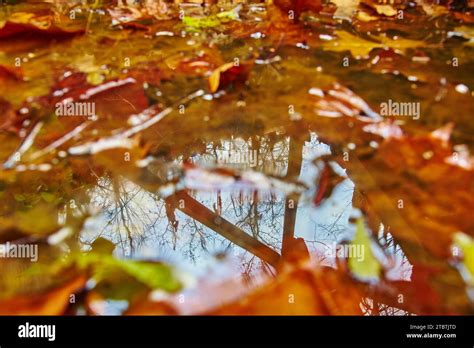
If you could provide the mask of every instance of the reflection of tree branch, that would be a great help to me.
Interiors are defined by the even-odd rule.
[[[184,201],[183,205],[176,205],[178,209],[179,209],[192,218],[198,221],[202,224],[213,230],[227,239],[263,260],[273,266],[277,265],[280,259],[280,255],[275,251],[238,228],[228,221],[219,216],[184,192],[179,192],[175,195],[175,199]]]
[[[288,251],[290,243],[294,238],[294,233],[299,196],[288,196],[285,201],[285,209],[283,230],[282,249],[282,255],[285,255]],[[302,163],[302,154],[304,142],[303,140],[293,136],[289,141],[290,145],[288,155],[288,169],[286,177],[291,178],[299,175]],[[290,201],[292,201],[293,207],[290,207]]]
[[[115,195],[115,200],[117,205],[118,203],[118,210],[122,219],[123,223],[123,227],[126,229],[128,242],[129,242],[129,246],[132,253],[133,251],[133,243],[132,234],[127,224],[127,219],[126,219],[124,211],[127,205],[127,204],[122,201],[122,196],[120,192],[121,191],[120,186],[119,180],[117,178],[113,178],[112,181],[113,188]]]

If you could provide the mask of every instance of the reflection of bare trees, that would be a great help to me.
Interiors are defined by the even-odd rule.
[[[168,250],[178,251],[188,259],[196,263],[203,253],[213,253],[217,251],[236,252],[235,246],[240,247],[242,251],[237,253],[243,256],[243,270],[249,273],[258,264],[265,269],[267,263],[273,266],[277,264],[280,256],[277,250],[281,250],[284,225],[285,206],[288,200],[280,193],[256,189],[249,190],[242,188],[232,192],[219,190],[208,194],[190,191],[188,195],[182,191],[163,200],[152,192],[147,191],[123,178],[101,177],[92,193],[93,203],[103,211],[100,232],[92,233],[91,238],[103,236],[113,241],[125,255],[134,255],[142,246],[147,247],[151,246],[164,252]],[[269,174],[284,174],[288,161],[289,139],[272,134],[267,137],[255,137],[244,144],[246,150],[255,150],[258,154],[258,169]],[[207,147],[207,155],[212,154],[215,150],[212,145]],[[290,225],[287,218],[286,227],[292,230]],[[293,217],[289,221],[295,221],[296,208]],[[89,243],[87,236],[82,242]],[[183,205],[177,204],[181,200],[185,201]]]
[[[271,133],[264,136],[251,136],[245,140],[239,137],[221,141],[221,144],[209,142],[206,146],[206,152],[195,157],[194,160],[215,163],[220,166],[235,168],[242,170],[251,169],[270,175],[283,176],[288,169],[289,149],[289,137],[276,134],[277,133]],[[226,159],[218,154],[227,153],[231,151],[235,153],[237,158]],[[248,160],[248,157],[254,158],[248,154],[255,155],[255,161]]]
[[[400,244],[397,244],[390,232],[386,230],[384,226],[381,225],[378,233],[378,237],[377,241],[380,246],[384,252],[387,259],[387,265],[390,270],[388,276],[397,279],[410,280],[412,271],[412,266],[401,248]]]
[[[298,202],[300,197],[294,195],[290,197],[286,197],[285,204],[284,222],[283,231],[282,250],[282,254],[285,255],[289,252],[288,248],[294,238],[297,208]],[[287,178],[298,177],[301,170],[303,147],[303,143],[295,138],[290,140],[290,145],[288,153],[288,168],[286,176]]]
[[[364,297],[360,303],[361,310],[364,315],[381,316],[396,316],[409,315],[411,314],[402,309],[390,306],[376,301],[370,298]]]
[[[176,198],[183,201],[184,203],[180,209],[186,214],[202,224],[208,227],[228,240],[270,264],[276,266],[279,260],[279,255],[275,251],[240,229],[227,220],[216,214],[206,207],[184,192],[180,192],[176,194]]]
[[[269,193],[266,197],[262,197],[264,193],[255,191],[249,195],[245,195],[242,191],[237,198],[232,194],[230,194],[230,201],[233,215],[237,217],[235,225],[244,230],[249,232],[253,237],[263,241],[266,244],[277,249],[280,247],[281,240],[279,235],[282,229],[282,225],[281,218],[284,213],[284,201],[274,193]]]
[[[93,193],[93,202],[104,211],[99,234],[114,242],[127,255],[132,256],[144,248],[151,249],[153,256],[177,253],[196,264],[207,254],[236,253],[241,260],[241,268],[244,280],[251,283],[253,271],[257,268],[273,275],[282,256],[292,261],[296,249],[299,258],[302,254],[308,254],[308,245],[319,243],[340,241],[341,235],[348,233],[344,215],[351,207],[352,187],[342,188],[342,197],[347,193],[347,205],[341,205],[339,213],[329,216],[308,218],[304,228],[314,228],[314,238],[299,239],[295,237],[296,219],[301,196],[295,195],[286,196],[280,192],[253,187],[239,186],[232,190],[215,189],[211,191],[182,190],[163,198],[123,178],[102,177]],[[277,173],[290,183],[299,177],[303,162],[302,158],[304,139],[278,138],[274,135],[272,139],[260,138],[244,144],[245,150],[258,146],[258,165],[261,171],[273,175]],[[390,303],[371,296],[361,300],[361,309],[366,315],[395,315],[407,313]],[[405,270],[408,263],[401,250],[393,241],[390,234],[384,232],[379,237],[380,246],[391,256],[390,260],[397,266]],[[286,171],[264,164],[276,160],[286,165]],[[211,144],[205,148],[208,157],[215,151],[216,147]],[[193,161],[197,158],[180,158],[178,162]],[[162,175],[158,180],[163,184],[167,175]],[[239,164],[245,169],[249,169],[244,162]],[[170,168],[176,167],[167,162],[166,166]],[[96,232],[92,238],[98,237]]]
[[[177,252],[183,257],[196,263],[206,254],[224,253],[232,252],[242,258],[242,269],[248,276],[256,266],[270,271],[267,265],[276,266],[280,258],[280,253],[284,254],[294,246],[296,219],[300,197],[296,195],[286,196],[282,193],[268,189],[240,186],[230,191],[217,188],[213,191],[180,191],[163,199],[153,192],[149,192],[123,178],[114,178],[102,177],[93,193],[94,201],[104,212],[99,235],[103,235],[118,245],[125,255],[133,255],[145,248],[157,255],[164,256]],[[261,137],[254,136],[245,141],[240,139],[237,149],[244,151],[257,151],[257,171],[279,176],[290,182],[297,180],[302,168],[305,137],[288,137],[272,133]],[[188,154],[187,157],[179,157],[176,163],[204,161],[216,163],[217,158],[216,151],[226,146],[225,140],[219,147],[209,142],[205,147],[205,156]],[[159,158],[156,163],[161,163],[159,170],[150,172],[161,173],[157,179],[163,185],[170,179],[168,173],[171,168],[178,168],[169,161],[162,162]],[[242,170],[251,169],[248,163],[227,164]],[[329,232],[337,234],[339,230],[336,219]],[[320,225],[324,221],[314,221],[315,225]],[[228,165],[217,163],[220,167]]]
[[[182,192],[165,200],[161,199],[156,195],[146,191],[124,179],[116,179],[102,178],[94,193],[94,204],[98,206],[103,210],[106,221],[102,223],[101,231],[95,237],[102,235],[115,242],[122,250],[131,255],[142,245],[151,240],[162,248],[176,249],[179,238],[186,247],[184,254],[192,260],[196,259],[197,247],[208,252],[208,244],[216,242],[216,232],[247,251],[258,256],[271,264],[275,265],[279,256],[274,250],[258,240],[258,233],[252,236],[240,229],[238,225],[249,227],[255,224],[260,224],[259,219],[247,219],[250,210],[259,216],[267,216],[267,212],[274,212],[269,216],[275,220],[276,212],[273,201],[264,205],[264,210],[260,211],[257,195],[254,196],[255,201],[241,205],[236,204],[227,198],[221,199],[227,203],[220,215],[192,197]],[[229,215],[229,207],[242,218],[234,225],[221,216]],[[265,231],[262,237],[269,236],[275,237],[271,243],[277,245],[278,237],[272,235],[271,231]],[[179,209],[177,202],[184,199],[183,209]],[[188,218],[178,214],[178,210],[184,211]],[[279,224],[274,222],[270,225],[279,228]],[[139,204],[145,200],[147,204]],[[164,221],[167,225],[163,229]]]
[[[111,178],[107,177],[102,177],[99,181],[98,185],[94,188],[92,204],[98,207],[103,211],[106,221],[102,224],[102,228],[98,235],[108,237],[122,249],[127,251],[131,254],[147,241],[147,235],[142,232],[145,230],[153,231],[155,226],[162,222],[164,206],[164,202],[157,197],[148,193],[139,187],[120,177]],[[145,197],[152,200],[157,204],[155,206],[138,204]]]

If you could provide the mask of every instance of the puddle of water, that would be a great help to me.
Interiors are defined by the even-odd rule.
[[[363,218],[371,250],[384,271],[383,278],[367,283],[376,286],[398,281],[424,283],[428,264],[442,269],[436,291],[450,312],[470,309],[468,295],[447,250],[453,228],[472,235],[472,227],[462,218],[452,218],[434,187],[454,184],[428,176],[445,168],[431,170],[415,165],[420,156],[426,161],[448,154],[445,142],[441,150],[424,138],[418,145],[416,136],[428,136],[431,131],[454,120],[453,144],[467,144],[449,155],[462,154],[463,169],[469,170],[472,141],[472,99],[471,48],[441,38],[423,41],[418,37],[431,29],[406,30],[407,23],[400,22],[396,36],[389,21],[376,38],[369,37],[371,24],[355,21],[351,24],[333,20],[325,14],[311,15],[302,23],[271,21],[272,9],[261,3],[238,7],[238,20],[224,10],[228,22],[215,27],[216,13],[197,5],[182,6],[187,20],[146,18],[143,22],[139,10],[77,12],[79,22],[87,25],[90,32],[60,41],[45,37],[40,41],[6,39],[0,43],[0,110],[7,120],[0,127],[2,168],[0,175],[1,240],[50,244],[50,256],[40,255],[40,265],[48,267],[66,255],[93,250],[96,240],[109,241],[116,259],[161,262],[174,266],[186,280],[184,293],[199,289],[218,289],[229,301],[279,275],[282,257],[293,266],[308,254],[312,263],[338,269],[340,259],[365,258],[367,250],[349,248],[357,233],[355,220]],[[419,112],[415,117],[399,117],[390,123],[379,111],[389,101],[413,102]],[[10,264],[0,287],[7,294],[23,293],[27,287],[12,280],[26,266],[18,259]],[[76,108],[69,117],[56,116],[55,106],[73,100],[84,102],[94,114],[82,115]],[[211,310],[213,303],[196,301],[190,307],[180,306],[179,294],[165,295],[157,289],[151,297],[170,296],[183,313]],[[120,299],[105,298],[100,313],[120,314],[129,306]],[[445,17],[450,36],[469,36],[470,31]],[[451,191],[456,206],[469,206],[462,193],[470,187],[455,186]],[[12,78],[13,72],[4,68],[20,57],[22,78]],[[422,234],[445,229],[438,244],[425,240]],[[454,71],[445,64],[454,55],[467,62]],[[369,297],[360,300],[365,314],[373,313],[374,301]],[[408,138],[414,153],[400,152],[404,145],[389,142]],[[391,314],[408,314],[392,304],[379,310]],[[436,309],[416,306],[419,293],[406,301],[422,312]],[[33,10],[32,5],[21,4],[7,9],[18,12]],[[445,277],[453,281],[454,295],[444,291]],[[423,199],[423,208],[401,211],[403,204],[416,206]],[[43,271],[48,282],[37,287],[44,290],[54,283]],[[12,14],[2,11],[0,21]],[[342,65],[349,56],[351,64]]]

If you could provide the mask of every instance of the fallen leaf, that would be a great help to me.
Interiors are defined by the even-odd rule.
[[[279,8],[286,12],[288,15],[293,15],[294,19],[298,20],[300,16],[303,12],[310,11],[317,13],[322,9],[322,4],[320,0],[274,0],[274,4]]]
[[[22,81],[23,79],[23,72],[21,68],[14,67],[3,65],[0,64],[0,81],[3,79],[10,79],[16,81]]]
[[[370,36],[370,41],[354,35],[345,31],[338,30],[337,32],[338,39],[325,42],[323,47],[327,50],[339,52],[346,51],[350,51],[354,57],[367,57],[372,50],[376,48],[390,48],[399,50],[403,52],[407,49],[425,46],[424,42],[401,38],[400,37],[393,39],[386,36]]]
[[[73,279],[61,286],[41,294],[19,296],[0,301],[0,315],[42,316],[49,315],[63,315],[70,304],[70,297],[79,291],[85,286],[86,278],[82,276]]]
[[[218,14],[204,17],[194,17],[184,16],[182,20],[187,29],[193,31],[203,29],[216,27],[222,24],[239,19],[239,12],[241,8],[240,4],[233,9],[228,11],[219,12]]]
[[[84,29],[79,27],[70,27],[70,28],[58,26],[54,19],[54,15],[50,13],[43,14],[39,14],[20,12],[15,12],[6,21],[0,24],[0,38],[4,38],[23,33],[31,33],[47,35],[51,35],[59,37],[64,36],[72,36],[84,33]],[[69,17],[63,17],[67,19]]]
[[[239,65],[235,65],[234,63],[226,63],[213,71],[208,79],[209,87],[210,91],[214,93],[220,89],[225,88],[231,84],[240,84],[244,83],[251,69],[252,65],[251,63],[239,63]]]
[[[397,10],[395,9],[390,5],[375,5],[375,10],[376,8],[377,13],[385,16],[392,17],[396,15],[397,14]]]
[[[342,18],[347,20],[351,20],[352,17],[356,12],[360,2],[360,0],[332,0],[331,2],[335,4],[337,7],[336,12],[335,10],[334,16],[338,18]]]
[[[208,80],[210,89],[213,93],[217,91],[219,87],[220,83],[220,79],[221,73],[222,73],[234,67],[234,63],[226,63],[213,71]]]
[[[364,295],[360,286],[342,272],[328,268],[318,268],[313,270],[303,269],[296,269],[280,275],[274,280],[251,292],[239,300],[210,312],[204,313],[212,315],[361,315],[360,302]]]
[[[454,235],[454,243],[461,249],[463,256],[463,263],[466,268],[469,272],[473,281],[474,281],[474,239],[463,233],[459,232]]]
[[[363,250],[363,256],[360,258],[356,256],[349,257],[348,264],[353,275],[357,278],[364,281],[373,281],[379,279],[381,271],[381,266],[378,260],[374,256],[372,249],[372,244],[369,233],[365,226],[363,218],[358,218],[356,224],[356,228],[355,235],[350,244],[355,247],[356,250],[360,249]]]
[[[319,177],[318,182],[316,194],[313,201],[316,206],[319,206],[326,199],[330,197],[335,187],[345,179],[337,174],[329,163],[324,162],[324,166]]]

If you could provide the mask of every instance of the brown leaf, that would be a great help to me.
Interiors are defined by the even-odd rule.
[[[352,279],[342,272],[328,268],[318,268],[313,270],[305,269],[296,269],[281,275],[237,301],[205,314],[216,315],[361,315],[360,302],[363,296],[361,289]]]
[[[3,79],[8,79],[16,81],[20,81],[23,80],[23,73],[21,68],[13,67],[4,65],[0,65],[0,81]]]
[[[237,284],[235,280],[227,280],[219,284],[212,284],[211,288],[204,286],[199,287],[190,294],[186,294],[186,306],[180,305],[178,299],[174,298],[153,302],[149,296],[135,302],[126,314],[133,315],[174,315],[178,314],[197,315],[361,315],[360,302],[364,295],[364,286],[351,279],[346,273],[327,267],[310,266],[309,261],[295,266],[288,265],[276,278],[270,278],[255,288],[243,288],[242,284]],[[209,291],[213,291],[213,296],[209,298]],[[203,301],[203,296],[210,299]]]
[[[5,131],[9,131],[14,132],[18,131],[19,128],[17,124],[17,119],[16,114],[13,109],[10,103],[2,99],[0,99],[0,130]]]
[[[72,28],[67,28],[58,26],[54,19],[55,18],[53,14],[48,12],[44,13],[36,13],[16,12],[10,16],[6,22],[0,23],[0,38],[5,38],[24,33],[48,35],[59,37],[72,36],[83,33],[85,29],[76,27]]]
[[[57,288],[45,293],[33,295],[24,295],[0,301],[0,315],[63,315],[69,304],[70,296],[84,287],[86,282],[86,278],[82,276],[73,279]]]
[[[321,172],[320,176],[318,180],[317,190],[316,194],[314,198],[314,205],[318,206],[326,199],[330,197],[335,187],[345,179],[335,172],[329,163],[324,162],[324,166]]]

